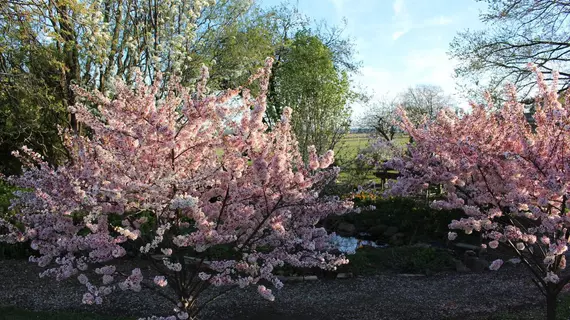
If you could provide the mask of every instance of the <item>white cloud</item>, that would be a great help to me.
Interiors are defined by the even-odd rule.
[[[398,31],[393,33],[392,35],[392,39],[395,40],[396,40],[408,32],[410,30],[401,30],[403,31]]]
[[[346,0],[330,0],[332,3],[334,7],[337,14],[340,15],[341,15],[344,9]]]
[[[417,83],[422,83],[438,85],[442,87],[446,93],[450,94],[455,92],[455,82],[453,78],[453,74],[456,63],[450,59],[443,48],[436,48],[438,49],[416,50],[408,54],[405,58],[406,70],[413,72],[417,75],[416,80]]]
[[[425,21],[425,24],[428,26],[439,26],[448,25],[452,23],[453,23],[453,19],[450,17],[444,16],[441,16],[437,17],[431,18]]]
[[[392,17],[393,25],[395,30],[392,34],[392,38],[395,42],[397,40],[407,33],[415,29],[421,29],[426,27],[437,26],[442,26],[450,24],[454,21],[452,18],[444,15],[434,17],[418,22],[414,21],[409,13],[403,0],[395,0],[392,5],[394,13]],[[338,1],[340,0],[333,0]]]
[[[395,0],[393,3],[394,14],[392,18],[394,27],[396,31],[392,33],[392,39],[396,40],[408,32],[413,28],[413,22],[405,7],[405,4],[403,0]]]
[[[356,81],[369,88],[375,91],[375,93],[382,92],[393,91],[397,90],[398,86],[393,82],[394,74],[384,69],[376,67],[368,66],[363,66],[360,71],[361,74],[356,77]]]
[[[405,57],[407,71],[417,73],[415,84],[431,84],[440,86],[444,92],[452,97],[456,106],[465,110],[469,109],[469,103],[457,90],[455,78],[453,78],[454,70],[458,63],[458,61],[449,58],[444,49],[438,48],[439,49],[421,50],[417,50],[409,54]]]
[[[415,23],[411,22],[409,15],[405,14],[399,18],[395,16],[397,20],[394,24],[400,29],[392,34],[392,39],[396,40],[405,34],[415,29],[420,29],[428,27],[439,26],[444,26],[453,23],[453,19],[449,17],[445,16],[434,17],[426,20],[419,23]]]
[[[393,4],[393,8],[394,12],[395,15],[399,15],[403,13],[404,9],[404,1],[402,0],[395,0]]]
[[[384,97],[394,97],[400,90],[401,85],[398,79],[398,73],[394,74],[383,68],[370,66],[363,66],[360,71],[359,75],[355,76],[354,82],[359,89],[365,89],[365,93],[372,95],[372,100],[380,100]],[[352,105],[353,111],[352,119],[357,119],[362,116],[367,106],[365,106],[358,104]]]
[[[457,106],[465,109],[469,106],[466,101],[458,95],[453,74],[457,62],[448,58],[444,48],[414,50],[402,58],[403,66],[396,71],[392,71],[381,67],[365,66],[361,69],[361,74],[355,78],[355,82],[368,89],[369,93],[373,94],[373,99],[380,99],[383,97],[392,98],[409,87],[421,84],[430,84],[440,86],[446,94],[451,95],[454,99]],[[357,119],[363,112],[365,108],[356,104],[353,108],[353,119]]]

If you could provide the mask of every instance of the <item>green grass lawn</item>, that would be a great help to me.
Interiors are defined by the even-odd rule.
[[[356,158],[361,151],[369,146],[372,141],[369,134],[359,133],[352,133],[346,135],[335,147],[335,158],[339,160],[340,166],[343,170],[340,172],[338,181],[342,184],[345,183],[352,184],[355,177],[356,170],[361,168],[357,168],[355,163],[353,163]],[[358,176],[358,181],[366,183],[370,181],[379,182],[380,180],[371,172],[367,172],[366,174]],[[394,144],[398,146],[405,146],[409,139],[407,135],[400,134],[395,136],[394,140]]]
[[[335,158],[340,160],[340,166],[342,169],[337,180],[342,184],[351,184],[351,182],[354,178],[354,173],[352,169],[355,169],[354,164],[350,163],[357,157],[361,150],[365,149],[371,141],[368,134],[358,133],[360,134],[347,134],[335,147]],[[374,180],[377,178],[371,173],[363,177],[364,180]]]
[[[369,145],[370,140],[368,134],[347,134],[335,148],[335,153],[337,153],[341,156],[348,158],[354,158],[358,155],[359,151],[365,148]]]
[[[352,133],[346,135],[335,147],[335,153],[342,157],[349,158],[355,158],[359,153],[362,150],[369,146],[369,143],[372,141],[369,134],[359,133]],[[395,136],[393,141],[395,145],[403,147],[409,141],[409,137],[406,135],[400,134]]]

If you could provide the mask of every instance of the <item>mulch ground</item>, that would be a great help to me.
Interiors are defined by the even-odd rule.
[[[496,272],[487,271],[482,273],[448,273],[429,276],[405,276],[393,274],[384,274],[340,280],[322,280],[302,282],[288,282],[277,294],[274,302],[264,300],[251,288],[235,291],[211,304],[202,314],[202,319],[237,320],[288,319],[299,320],[354,320],[475,319],[486,319],[489,315],[510,310],[535,309],[543,302],[523,267],[509,265]],[[6,260],[0,262],[0,305],[17,307],[32,310],[48,310],[85,311],[115,315],[138,316],[169,313],[172,309],[171,305],[155,293],[143,289],[142,293],[120,292],[113,293],[102,306],[89,306],[80,304],[84,288],[74,279],[61,282],[38,277],[39,269],[34,265],[25,261]]]

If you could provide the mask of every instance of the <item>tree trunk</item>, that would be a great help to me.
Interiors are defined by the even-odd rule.
[[[71,10],[65,1],[58,1],[54,3],[57,9],[60,34],[63,40],[64,67],[62,75],[64,79],[63,84],[64,86],[63,91],[65,95],[65,99],[68,107],[75,105],[75,95],[70,86],[73,84],[81,84],[80,77],[79,52],[77,46],[77,35],[75,29],[73,28],[74,24]],[[74,132],[78,133],[80,127],[77,121],[75,114],[69,112],[69,126]]]
[[[546,319],[549,320],[556,320],[557,297],[558,296],[554,293],[548,292],[547,297],[547,315]]]

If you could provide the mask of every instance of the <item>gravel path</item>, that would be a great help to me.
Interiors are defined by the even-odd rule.
[[[260,320],[264,319],[279,320],[345,320],[382,320],[477,319],[498,311],[529,308],[537,305],[537,290],[528,278],[523,266],[507,266],[498,272],[491,272],[463,274],[455,273],[443,274],[426,277],[412,277],[386,274],[341,280],[324,280],[286,283],[284,288],[276,294],[275,302],[264,301],[252,288],[233,292],[223,299],[217,300],[203,313],[203,319],[236,320]],[[147,315],[171,311],[171,306],[151,291],[143,290],[142,294],[116,292],[101,306],[88,306],[80,304],[83,291],[77,281],[56,282],[51,279],[38,279],[39,269],[26,261],[0,261],[0,305],[12,305],[31,310],[79,310],[118,315]]]

